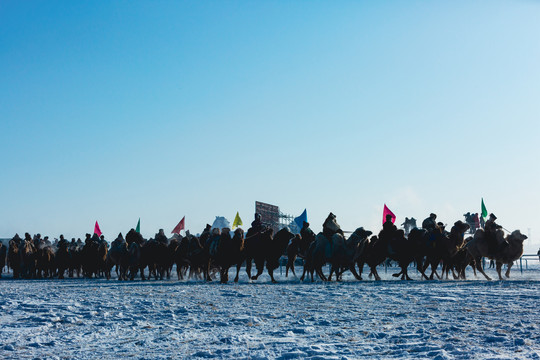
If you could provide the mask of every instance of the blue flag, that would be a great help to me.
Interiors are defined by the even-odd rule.
[[[299,228],[301,229],[303,226],[303,222],[307,222],[307,210],[305,209],[301,215],[295,218],[294,217],[294,221]]]

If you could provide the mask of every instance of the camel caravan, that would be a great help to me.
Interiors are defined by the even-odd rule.
[[[411,281],[408,271],[412,263],[422,279],[448,279],[451,272],[453,279],[466,279],[466,268],[470,266],[476,277],[477,271],[490,281],[483,268],[482,257],[495,261],[498,277],[502,280],[502,266],[507,265],[505,275],[508,279],[513,262],[522,256],[523,242],[527,237],[517,230],[505,235],[501,226],[497,224],[495,215],[491,214],[483,229],[476,230],[473,236],[464,237],[471,227],[467,222],[456,221],[448,232],[432,213],[419,228],[409,222],[404,231],[394,226],[392,215],[387,215],[381,231],[376,235],[360,226],[347,237],[340,227],[334,214],[330,213],[324,222],[322,232],[315,234],[305,220],[299,234],[294,234],[286,227],[276,232],[262,223],[261,216],[257,214],[248,231],[213,228],[208,224],[198,237],[186,231],[185,237],[178,234],[169,239],[161,230],[148,240],[133,228],[124,237],[121,232],[109,246],[103,236],[86,234],[85,241],[72,239],[71,243],[62,236],[53,243],[39,235],[25,234],[24,239],[17,234],[10,240],[8,248],[0,243],[0,275],[6,265],[12,269],[14,279],[80,277],[109,279],[114,271],[118,280],[151,279],[170,279],[174,267],[179,280],[190,278],[208,281],[219,278],[222,283],[227,283],[230,267],[236,267],[235,283],[239,281],[239,274],[243,265],[250,281],[256,281],[266,268],[272,282],[276,282],[274,272],[280,265],[281,260],[286,258],[285,275],[297,276],[295,264],[299,258],[303,260],[303,271],[299,279],[315,281],[315,275],[324,281],[341,280],[344,273],[349,270],[356,280],[361,280],[365,264],[369,269],[369,275],[381,281],[377,267],[390,260],[399,266],[400,271],[392,276]],[[323,273],[326,265],[330,269],[328,274]],[[253,263],[256,273],[252,273]]]

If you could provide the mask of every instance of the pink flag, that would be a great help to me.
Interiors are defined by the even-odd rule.
[[[179,234],[181,230],[183,230],[185,226],[185,215],[180,222],[178,224],[173,230],[172,233],[175,234],[173,233]]]
[[[384,204],[383,215],[383,224],[385,223],[387,214],[388,215],[391,215],[391,219],[392,223],[394,223],[396,219],[396,217],[392,211]]]
[[[99,226],[97,221],[96,221],[94,230],[94,233],[101,237],[102,233]]]

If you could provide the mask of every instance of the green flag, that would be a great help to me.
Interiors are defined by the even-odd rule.
[[[135,231],[138,233],[140,233],[140,218],[139,218]]]
[[[481,212],[482,210],[481,214],[484,219],[487,218],[488,214],[487,210],[484,203],[484,202],[482,197],[481,208]]]

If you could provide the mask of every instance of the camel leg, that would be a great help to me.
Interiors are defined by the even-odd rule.
[[[178,275],[178,280],[184,280],[184,276],[182,274],[182,266],[179,266],[181,265],[177,263],[176,266],[176,275]]]
[[[291,271],[295,278],[297,277],[296,273],[295,272],[294,261],[291,265]]]
[[[487,280],[489,281],[493,280],[484,272],[482,265],[481,259],[480,258],[477,262],[476,260],[476,267],[479,272],[484,275]]]
[[[362,276],[364,264],[363,262],[357,262],[358,270],[359,280],[362,280]]]
[[[237,271],[234,281],[236,284],[239,280],[239,273],[241,268],[242,262],[239,262],[236,267]]]
[[[277,282],[274,278],[273,271],[274,273],[274,270],[269,268],[267,270],[272,282],[273,283],[277,283]]]
[[[324,281],[328,281],[328,280],[322,271],[322,267],[318,267],[314,269],[316,270],[315,271],[320,278]]]
[[[251,272],[252,264],[252,260],[253,259],[250,258],[246,259],[246,272],[248,276],[248,279],[251,279]]]
[[[496,270],[498,274],[499,278],[499,280],[503,280],[501,273],[502,269],[502,267],[503,263],[498,261],[496,263]]]
[[[441,269],[441,273],[440,277],[437,271],[437,267],[438,269],[439,263],[441,261],[437,261],[433,264],[432,262],[432,267],[434,271],[434,273],[440,281],[441,279],[442,281],[442,277],[443,275],[442,271]]]
[[[330,272],[328,279],[328,281],[332,281],[332,276],[335,271],[336,273],[336,281],[338,281],[338,272],[339,271],[335,270],[334,265],[331,265]]]
[[[307,271],[307,267],[304,265],[306,264],[304,264],[302,276],[301,275],[300,281],[303,281],[305,277],[305,275]]]
[[[380,281],[381,280],[380,276],[379,276],[375,266],[372,266],[371,269],[371,274],[373,274],[373,277],[374,275],[376,281]]]
[[[362,280],[362,279],[359,274],[358,274],[356,270],[355,264],[354,262],[350,264],[349,269],[353,275],[357,280]]]
[[[510,262],[508,265],[507,271],[505,273],[505,277],[508,278],[510,277],[510,270],[513,265],[513,262]]]
[[[422,263],[421,261],[417,261],[417,269],[421,274],[421,279],[424,279],[429,280],[427,276],[425,274],[425,270],[423,268]]]
[[[228,271],[229,269],[227,267],[223,266],[220,271],[220,282],[223,283],[227,283],[228,279],[227,278]]]
[[[264,261],[255,261],[256,266],[257,270],[257,274],[250,279],[254,280],[257,280],[259,276],[263,273],[264,269]]]

